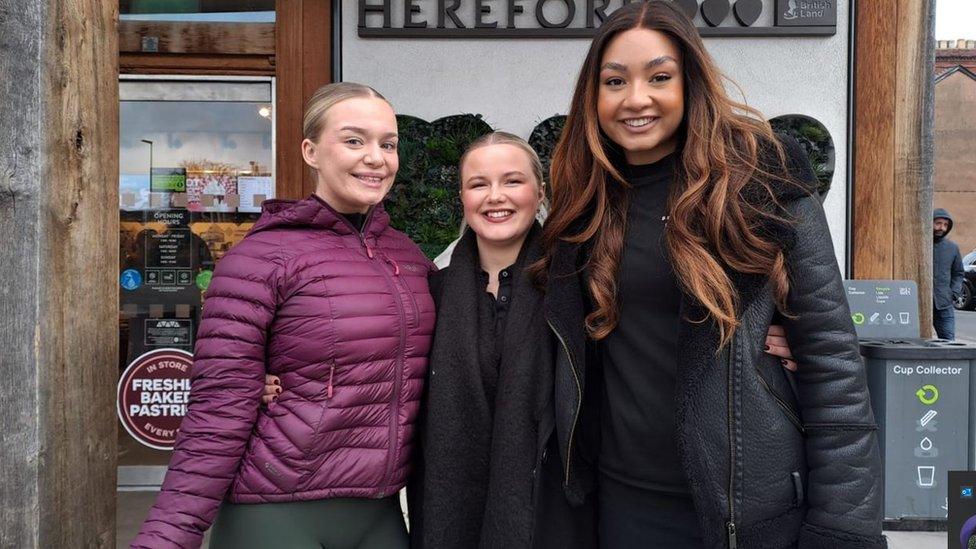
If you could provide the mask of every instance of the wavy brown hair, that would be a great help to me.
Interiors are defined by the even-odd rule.
[[[593,339],[604,339],[618,324],[617,273],[624,242],[629,186],[619,171],[620,149],[600,129],[596,108],[601,60],[608,43],[621,32],[639,27],[665,33],[681,53],[685,110],[679,133],[675,179],[667,205],[669,217],[665,230],[666,250],[681,288],[703,307],[707,316],[690,321],[714,320],[719,330],[720,347],[728,343],[737,327],[738,297],[729,271],[769,276],[778,309],[785,313],[789,282],[782,249],[765,235],[764,226],[769,220],[784,221],[780,208],[766,207],[777,202],[772,186],[787,177],[785,154],[769,125],[757,111],[726,96],[723,78],[690,20],[669,2],[653,1],[626,5],[612,14],[597,31],[581,69],[562,136],[553,153],[551,166],[552,208],[543,233],[547,253],[533,269],[543,284],[559,240],[587,246],[588,289],[594,308],[586,317],[586,330]],[[764,161],[763,156],[772,158],[779,170]]]

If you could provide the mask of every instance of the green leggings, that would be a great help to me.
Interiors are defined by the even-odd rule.
[[[223,502],[211,533],[209,549],[407,549],[409,545],[398,494],[383,499],[343,498],[293,502],[258,504],[238,504]]]

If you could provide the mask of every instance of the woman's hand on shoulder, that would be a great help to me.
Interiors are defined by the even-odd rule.
[[[272,402],[277,400],[282,390],[280,380],[277,376],[271,375],[265,375],[265,381],[264,392],[261,398],[263,404],[268,405]]]
[[[779,358],[784,368],[793,371],[797,371],[797,364],[793,359],[792,353],[786,338],[785,331],[782,325],[773,324],[769,326],[765,342],[765,352]]]

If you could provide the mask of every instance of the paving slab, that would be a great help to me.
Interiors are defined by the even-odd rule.
[[[913,532],[899,531],[897,532],[883,532],[888,538],[889,549],[948,549],[948,536],[947,532]]]

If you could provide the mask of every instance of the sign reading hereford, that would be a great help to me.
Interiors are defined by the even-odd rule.
[[[127,432],[140,443],[155,449],[171,450],[174,446],[178,429],[188,405],[190,390],[190,371],[192,364],[192,355],[184,350],[165,348],[148,352],[135,359],[126,369],[120,379],[118,389],[118,415]]]
[[[358,37],[365,38],[587,38],[616,10],[637,0],[358,0]],[[836,0],[715,0],[714,0],[673,0],[674,4],[696,23],[702,36],[722,37],[805,36],[830,36],[836,33],[837,9]],[[775,9],[775,17],[762,18],[763,14]],[[757,25],[761,20],[774,22],[773,26]]]

